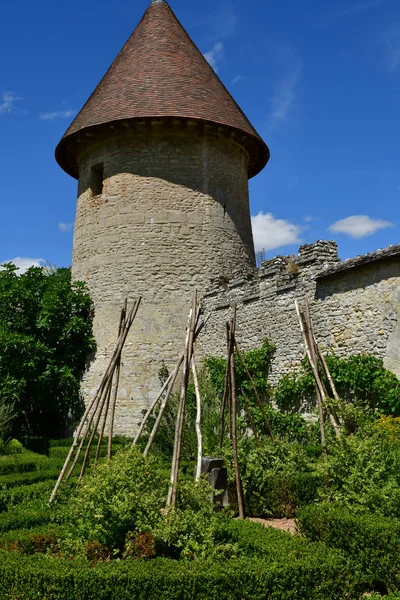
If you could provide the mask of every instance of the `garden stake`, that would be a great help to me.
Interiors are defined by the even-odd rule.
[[[235,328],[236,324],[236,303],[232,303],[232,317],[230,325],[230,336],[229,353],[230,373],[231,379],[230,383],[231,395],[231,432],[234,460],[235,474],[239,514],[239,519],[244,519],[244,509],[240,473],[237,448],[237,408],[236,385],[234,351]]]
[[[176,500],[176,486],[178,478],[179,467],[182,443],[182,439],[186,402],[187,388],[189,379],[190,367],[192,356],[196,321],[198,317],[196,313],[197,297],[197,291],[193,296],[189,330],[183,365],[183,374],[178,412],[177,416],[173,455],[171,471],[170,486],[168,494],[167,505],[175,508]]]
[[[115,413],[116,402],[119,384],[120,371],[121,361],[121,355],[120,355],[117,362],[115,380],[113,395],[111,403],[111,409],[109,429],[108,446],[107,455],[108,459],[111,459],[112,451],[112,443]],[[127,300],[126,298],[123,308],[121,312],[119,334],[120,336],[123,329],[125,322],[127,310]]]
[[[318,408],[320,428],[321,442],[322,448],[326,455],[327,451],[323,413],[322,400],[324,392],[320,387],[320,382],[318,374],[318,369],[314,364],[310,349],[308,344],[308,340],[302,314],[297,300],[295,300],[295,307],[296,311],[299,321],[300,327],[303,337],[306,352],[308,359],[313,371],[315,382],[316,380],[317,396]]]
[[[197,460],[196,473],[195,480],[199,482],[201,474],[202,456],[202,445],[201,422],[201,399],[199,386],[195,364],[194,355],[192,355],[192,359],[191,364],[196,397],[196,418],[195,425],[198,445]]]
[[[141,296],[134,303],[130,311],[121,334],[117,342],[117,344],[107,369],[103,376],[97,391],[93,399],[87,407],[79,425],[75,433],[74,439],[50,498],[49,503],[53,501],[56,494],[63,479],[73,454],[77,447],[79,439],[89,414],[99,402],[100,398],[114,371],[115,365],[121,352],[133,321],[137,313],[141,300]],[[87,427],[85,434],[85,438],[88,431]]]
[[[330,406],[328,398],[328,394],[318,369],[318,360],[316,351],[315,338],[312,329],[311,319],[308,298],[305,296],[305,328],[311,355],[313,362],[313,372],[322,398],[322,402],[325,406],[330,420],[335,432],[336,437],[340,439],[340,435],[339,424]]]
[[[272,441],[275,441],[274,438],[271,426],[268,419],[263,406],[257,390],[253,379],[246,365],[237,343],[235,339],[235,344],[236,350],[244,369],[252,387],[257,403],[260,409],[265,423],[268,429],[268,431]]]

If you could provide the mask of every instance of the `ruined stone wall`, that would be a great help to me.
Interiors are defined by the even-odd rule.
[[[298,366],[304,355],[304,349],[294,304],[295,299],[302,300],[306,294],[310,301],[311,315],[317,340],[324,349],[331,350],[343,357],[355,353],[368,353],[384,358],[385,365],[400,377],[400,246],[391,247],[386,250],[343,262],[339,261],[336,244],[332,242],[319,242],[315,244],[302,246],[297,257],[278,257],[263,263],[257,276],[251,280],[244,279],[233,281],[224,288],[220,286],[210,290],[202,300],[206,312],[212,312],[202,339],[203,352],[222,355],[225,351],[225,323],[229,316],[231,301],[237,301],[237,338],[241,346],[247,350],[257,346],[266,338],[277,346],[271,377],[272,383],[276,383],[280,375],[293,366]]]
[[[95,305],[94,331],[98,347],[96,355],[84,379],[83,391],[87,400],[93,395],[115,344],[121,306],[126,296],[143,296],[142,304],[124,350],[116,422],[116,433],[131,434],[140,420],[142,412],[159,390],[158,373],[163,359],[169,368],[174,364],[184,342],[187,312],[194,288],[202,295],[211,277],[224,281],[232,278],[234,271],[250,272],[254,267],[254,254],[248,200],[248,157],[239,145],[224,132],[188,123],[167,127],[157,122],[108,137],[101,145],[94,145],[79,156],[79,187],[74,239],[72,275],[75,280],[83,280],[88,283]],[[104,171],[104,187],[101,195],[93,195],[91,188],[91,168],[102,163]]]

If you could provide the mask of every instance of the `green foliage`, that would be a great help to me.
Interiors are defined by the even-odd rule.
[[[242,438],[239,443],[239,459],[241,470],[242,483],[247,514],[257,516],[293,517],[297,507],[315,501],[318,497],[319,489],[322,483],[322,475],[316,471],[315,463],[310,459],[305,446],[297,443],[290,443],[286,440],[266,441],[259,448],[253,439]],[[232,456],[226,456],[227,463],[230,459],[230,470],[233,476],[232,461]]]
[[[100,600],[181,600],[186,597],[201,600],[258,600],[265,598],[272,600],[338,600],[342,598],[354,600],[359,598],[363,586],[358,572],[353,573],[341,551],[328,549],[324,544],[315,544],[277,532],[268,531],[252,523],[233,524],[226,537],[236,537],[246,557],[234,558],[228,561],[212,561],[205,559],[179,562],[165,559],[100,562],[92,569],[88,563],[53,558],[47,555],[24,556],[16,552],[0,551],[0,597],[5,600],[31,600],[35,598],[47,598],[53,600],[89,600],[93,598]]]
[[[118,452],[112,461],[99,464],[95,470],[85,478],[79,486],[76,494],[65,508],[63,517],[66,522],[67,538],[100,543],[110,548],[123,548],[126,533],[131,532],[147,532],[154,528],[160,516],[160,510],[165,504],[167,489],[166,483],[159,476],[152,460],[144,458],[136,448]]]
[[[216,513],[210,499],[210,488],[206,480],[202,480],[195,486],[192,481],[187,481],[180,484],[178,491],[177,508],[173,510],[167,509],[154,531],[155,539],[166,545],[170,553],[183,559],[204,558],[217,558],[221,556],[227,557],[235,552],[235,548],[229,543],[216,543],[220,531],[226,519],[224,514]]]
[[[47,506],[37,506],[32,508],[30,503],[29,505],[21,505],[13,510],[8,512],[0,513],[0,532],[6,532],[15,529],[27,529],[50,521],[51,515],[51,509]]]
[[[348,429],[353,432],[363,415],[380,413],[400,415],[400,382],[394,374],[384,368],[382,359],[367,355],[355,355],[342,359],[332,354],[327,354],[326,361],[339,395],[343,402],[342,411],[344,419],[348,424]],[[308,361],[305,359],[300,370],[294,373],[289,373],[281,378],[275,390],[274,399],[280,409],[285,412],[298,411],[302,408],[308,409],[315,404],[315,384]],[[346,413],[345,408],[350,403],[355,407],[356,411]],[[323,376],[327,389],[330,389],[325,377]]]
[[[80,413],[82,403],[79,392],[79,380],[89,353],[94,347],[91,322],[92,304],[84,283],[71,283],[69,269],[46,270],[39,268],[30,268],[24,275],[17,275],[16,267],[9,263],[0,273],[0,343],[2,350],[0,357],[0,406],[5,410],[16,411],[12,429],[20,435],[26,433],[32,435],[63,435]],[[0,437],[5,436],[0,430]]]
[[[322,504],[315,506],[309,506],[301,509],[298,514],[298,526],[302,534],[313,541],[322,541],[331,547],[338,548],[348,554],[355,568],[365,575],[367,579],[376,583],[381,582],[387,587],[398,587],[400,583],[400,574],[398,568],[398,558],[400,550],[400,521],[393,519],[388,519],[378,515],[371,515],[355,514],[345,507],[340,505]]]
[[[339,441],[332,441],[330,451],[326,459],[320,462],[319,467],[326,483],[324,494],[355,511],[370,512],[375,512],[385,516],[391,516],[400,518],[400,441],[398,437],[391,439],[389,435],[377,425],[370,424],[355,435],[345,436]]]
[[[247,368],[251,375],[259,396],[264,403],[269,400],[271,389],[268,380],[271,364],[275,351],[275,346],[264,340],[260,348],[253,349],[245,353],[241,353]],[[223,392],[226,367],[226,359],[211,357],[205,358],[205,365],[216,392],[221,396]],[[235,353],[236,379],[236,384],[239,396],[244,395],[250,399],[254,396],[253,390],[248,377],[237,353]]]
[[[175,509],[165,509],[168,487],[168,482],[164,475],[165,471],[160,470],[155,460],[146,458],[134,447],[117,453],[113,460],[99,465],[92,474],[85,478],[78,488],[77,494],[72,495],[65,507],[61,506],[61,515],[66,535],[60,548],[72,555],[83,551],[87,542],[99,544],[115,553],[121,553],[128,539],[131,545],[138,536],[147,533],[152,535],[156,541],[160,552],[178,558],[195,558],[216,554],[219,550],[215,541],[220,522],[223,517],[215,513],[209,498],[211,490],[205,481],[196,485],[193,480],[180,482],[178,489],[177,505]]]

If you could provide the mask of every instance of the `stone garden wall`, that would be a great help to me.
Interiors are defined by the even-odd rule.
[[[276,345],[276,354],[271,373],[271,383],[276,382],[280,375],[291,367],[298,365],[304,355],[304,349],[294,304],[295,298],[302,300],[306,294],[310,302],[311,315],[317,340],[323,348],[331,350],[343,357],[355,353],[369,353],[384,359],[385,365],[400,377],[400,245],[341,262],[338,256],[336,242],[319,241],[314,244],[301,246],[296,257],[282,256],[263,262],[257,275],[250,279],[240,279],[227,283],[221,282],[212,286],[203,299],[204,310],[211,313],[211,317],[202,336],[202,351],[207,354],[222,355],[225,351],[225,324],[230,314],[232,301],[237,301],[237,340],[246,351],[258,345],[266,338]]]

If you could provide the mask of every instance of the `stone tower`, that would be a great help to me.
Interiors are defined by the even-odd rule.
[[[158,373],[163,359],[168,367],[174,363],[182,347],[188,306],[195,287],[201,295],[211,278],[231,278],[235,272],[252,269],[254,265],[254,252],[249,209],[248,180],[262,169],[269,159],[269,150],[181,25],[165,0],[153,0],[133,33],[57,146],[56,159],[64,170],[79,181],[72,264],[73,279],[87,281],[95,304],[94,330],[97,342],[97,353],[82,384],[86,399],[93,394],[115,343],[121,305],[126,296],[143,296],[142,305],[128,339],[124,354],[115,430],[122,434],[132,433],[141,417],[141,412],[159,390]]]

